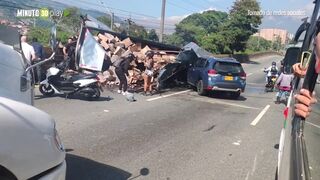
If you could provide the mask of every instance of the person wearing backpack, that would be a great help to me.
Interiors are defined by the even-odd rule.
[[[126,57],[120,57],[120,59],[116,62],[120,62],[118,63],[114,63],[115,68],[115,72],[120,82],[118,92],[120,94],[126,95],[127,93],[128,84],[127,80],[126,75],[129,76],[128,70],[130,66],[131,63],[135,58],[133,54],[130,54]]]

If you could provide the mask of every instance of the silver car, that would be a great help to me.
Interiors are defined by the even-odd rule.
[[[0,180],[29,179],[58,180],[64,180],[66,175],[65,151],[55,127],[55,121],[47,114],[32,106],[33,102],[33,94],[32,77],[29,71],[26,71],[27,65],[19,49],[19,34],[13,29],[9,27],[0,26],[0,117]]]

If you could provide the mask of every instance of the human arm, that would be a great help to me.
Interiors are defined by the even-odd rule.
[[[312,110],[311,105],[316,103],[317,101],[315,94],[316,93],[312,93],[312,96],[309,90],[305,89],[301,89],[299,94],[295,95],[296,102],[295,107],[295,111],[294,109],[295,114],[304,118],[307,118],[310,114]]]

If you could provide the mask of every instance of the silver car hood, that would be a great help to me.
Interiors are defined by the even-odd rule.
[[[0,165],[5,167],[17,176],[18,179],[27,179],[58,165],[64,161],[65,153],[58,149],[54,140],[54,130],[55,122],[48,114],[32,106],[9,99],[0,97]]]

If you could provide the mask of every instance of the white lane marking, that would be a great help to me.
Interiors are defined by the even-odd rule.
[[[270,105],[267,105],[259,114],[251,123],[252,126],[255,126],[260,120],[270,107]]]
[[[249,180],[249,175],[250,173],[249,170],[246,176],[245,180]]]
[[[104,112],[111,112],[108,110],[104,110]]]
[[[320,126],[312,123],[308,121],[305,121],[306,123],[311,125],[320,129]]]
[[[239,145],[241,144],[241,140],[236,140],[238,141],[231,143],[234,145],[240,146]]]
[[[148,102],[152,101],[164,98],[176,95],[181,94],[192,91],[190,90],[184,90],[186,91],[182,91],[170,94],[157,97],[148,99],[145,101],[150,101]]]
[[[256,169],[257,163],[257,155],[255,155],[253,166],[251,173],[251,175],[253,175]]]
[[[237,107],[249,109],[254,109],[258,110],[260,108],[253,107],[242,105],[231,103],[221,101],[206,99],[199,98],[195,98],[193,99],[198,100],[204,102],[215,104],[219,104],[232,106]]]
[[[248,73],[247,76],[248,77],[252,75],[254,73]]]

